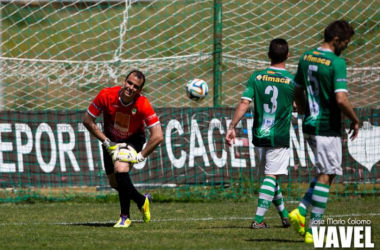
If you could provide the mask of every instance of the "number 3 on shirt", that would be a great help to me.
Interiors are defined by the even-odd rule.
[[[270,100],[272,104],[272,109],[270,109],[268,104],[264,104],[263,106],[266,113],[271,114],[275,113],[275,112],[277,108],[277,104],[278,90],[276,86],[267,86],[265,90],[265,94],[268,95],[272,92],[273,92],[273,94],[271,100]]]

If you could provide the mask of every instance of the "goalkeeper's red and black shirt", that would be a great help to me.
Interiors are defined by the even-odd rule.
[[[104,124],[104,134],[112,141],[121,142],[127,139],[135,133],[144,131],[144,126],[151,127],[159,123],[159,120],[148,99],[144,95],[137,94],[133,102],[124,105],[120,99],[120,93],[122,89],[121,85],[116,87],[102,89],[89,107],[87,111],[90,115],[96,118],[103,112]]]

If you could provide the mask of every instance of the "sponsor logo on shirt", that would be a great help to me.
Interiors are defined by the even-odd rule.
[[[286,77],[277,76],[261,75],[257,75],[256,79],[259,81],[264,81],[271,82],[282,83],[289,84],[291,83],[291,79]]]
[[[303,60],[305,61],[321,64],[328,66],[332,65],[331,64],[331,60],[319,57],[318,57],[311,55],[304,55]]]
[[[124,132],[127,132],[129,129],[130,119],[130,115],[121,113],[122,112],[116,112],[114,127]]]
[[[132,135],[131,133],[127,132],[120,131],[120,130],[115,127],[111,125],[109,126],[108,126],[107,130],[113,135],[116,140],[123,140],[127,138]]]

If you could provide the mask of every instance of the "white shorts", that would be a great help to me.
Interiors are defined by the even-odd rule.
[[[342,142],[341,137],[333,136],[318,136],[314,135],[304,134],[305,138],[309,144],[314,154],[315,160],[315,166],[317,169],[317,173],[320,174],[343,175],[342,168]]]
[[[290,154],[290,149],[283,147],[255,147],[255,151],[258,156],[259,163],[258,164],[258,174],[260,175],[264,174],[279,175],[288,175],[288,170]]]

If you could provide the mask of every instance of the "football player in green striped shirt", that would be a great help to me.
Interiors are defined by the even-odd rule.
[[[266,228],[270,227],[264,221],[264,216],[272,203],[274,204],[281,217],[283,227],[289,227],[288,212],[285,208],[279,183],[279,176],[288,174],[290,134],[289,136],[291,118],[293,107],[294,88],[293,77],[289,72],[285,70],[285,62],[289,55],[288,43],[284,39],[278,38],[271,41],[269,48],[268,56],[271,61],[271,66],[264,70],[254,72],[250,77],[247,83],[247,87],[243,93],[240,102],[236,108],[234,115],[226,136],[226,140],[230,145],[235,142],[235,127],[247,111],[252,101],[254,101],[253,143],[259,159],[258,169],[260,174],[265,174],[264,179],[259,192],[258,207],[251,228],[255,229]]]
[[[311,227],[318,225],[324,213],[328,199],[330,185],[336,175],[342,175],[342,155],[341,112],[349,118],[351,122],[350,126],[351,140],[355,139],[358,135],[359,121],[348,99],[347,89],[346,65],[345,60],[339,57],[341,53],[347,46],[355,32],[351,25],[347,21],[337,20],[328,25],[324,33],[324,43],[318,48],[305,52],[300,59],[295,77],[295,99],[299,113],[305,114],[303,122],[303,131],[307,140],[313,151],[315,158],[315,166],[317,170],[317,175],[310,184],[309,188],[299,206],[289,214],[290,220],[297,233],[305,237],[305,243],[313,243],[313,239]],[[309,228],[305,229],[305,219],[309,205],[312,205]]]

